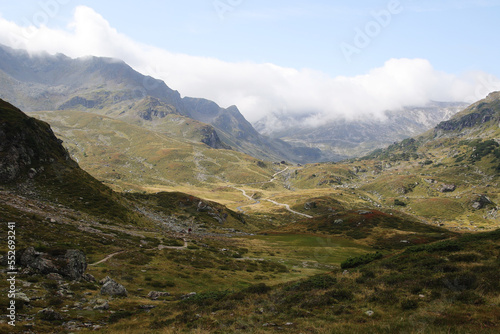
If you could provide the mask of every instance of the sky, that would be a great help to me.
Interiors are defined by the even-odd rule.
[[[248,120],[254,122],[271,113],[286,113],[303,117],[311,123],[342,117],[382,117],[385,110],[425,104],[430,101],[458,101],[473,102],[500,88],[500,46],[498,35],[500,28],[500,0],[360,0],[356,1],[296,0],[162,0],[122,1],[106,0],[39,0],[7,1],[0,1],[0,44],[36,52],[63,53],[71,57],[91,55],[122,59],[139,72],[161,79],[184,96],[209,98],[224,107],[236,104]]]

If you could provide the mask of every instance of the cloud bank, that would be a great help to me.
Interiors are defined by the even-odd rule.
[[[473,102],[482,98],[492,91],[500,89],[500,79],[483,72],[470,72],[459,76],[437,71],[426,59],[393,59],[363,75],[352,77],[331,77],[319,71],[281,67],[273,64],[231,63],[212,58],[206,58],[174,53],[137,42],[117,31],[100,15],[88,7],[80,6],[75,9],[73,20],[66,29],[50,29],[43,25],[32,25],[21,26],[0,17],[0,43],[16,48],[26,49],[31,52],[46,51],[50,53],[63,53],[71,57],[78,57],[90,55],[111,57],[123,60],[139,72],[161,79],[185,96],[201,97],[213,100],[224,107],[236,104],[249,121],[254,122],[272,113],[286,113],[292,116],[302,117],[310,125],[321,124],[330,119],[345,118],[383,117],[384,111],[398,109],[404,106],[419,106],[431,101],[458,101]]]

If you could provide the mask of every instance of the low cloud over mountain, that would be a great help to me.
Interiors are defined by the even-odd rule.
[[[316,70],[287,68],[268,63],[229,63],[217,59],[178,54],[139,43],[114,29],[105,19],[91,8],[81,6],[76,8],[72,22],[64,29],[52,29],[47,27],[23,26],[0,18],[0,43],[16,48],[25,48],[32,52],[46,50],[52,53],[60,52],[73,57],[92,55],[112,57],[122,59],[139,71],[160,79],[189,96],[201,96],[215,101],[222,106],[237,105],[249,122],[254,122],[271,113],[281,112],[295,117],[302,116],[304,123],[314,126],[336,118],[356,119],[370,117],[384,118],[384,111],[410,106],[424,105],[430,101],[460,101],[471,102],[486,96],[489,92],[500,89],[500,79],[483,72],[469,72],[459,76],[437,71],[427,59],[392,59],[363,75],[351,77],[332,77]]]

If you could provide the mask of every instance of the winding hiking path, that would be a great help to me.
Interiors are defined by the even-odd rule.
[[[269,199],[264,199],[267,201],[279,206],[284,206],[286,209],[287,210],[295,214],[303,216],[310,219],[314,217],[303,213],[302,213],[292,210],[288,204],[280,203],[277,202],[273,200]]]
[[[110,259],[114,256],[125,252],[126,251],[118,251],[120,252],[116,252],[111,254],[107,256],[103,259],[97,262],[90,264],[88,265],[90,266],[94,266],[107,261]]]
[[[167,246],[160,244],[157,248],[151,249],[148,250],[153,250],[172,249],[184,249],[188,247],[187,239],[183,239],[184,244],[181,246]],[[120,251],[110,254],[103,259],[94,263],[88,265],[91,266],[95,266],[102,263],[107,261],[113,257],[119,254],[121,254],[126,252],[128,251],[122,250],[124,251]]]
[[[244,189],[238,188],[235,186],[228,186],[242,192],[243,196],[252,201],[253,203],[240,206],[239,205],[236,209],[241,212],[245,212],[241,207],[259,204],[261,203],[260,201],[255,199],[248,195]],[[280,203],[270,199],[262,199],[269,202],[275,205],[285,207],[285,209],[294,214],[302,216],[310,219],[314,217],[312,216],[292,210],[288,204]],[[274,182],[277,176],[283,173],[289,169],[288,165],[286,168],[273,174],[270,180],[265,182],[251,183],[238,185],[240,186],[271,183]]]

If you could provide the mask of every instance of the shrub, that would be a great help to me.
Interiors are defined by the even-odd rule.
[[[485,303],[485,301],[483,297],[472,291],[463,291],[456,295],[456,300],[461,302],[465,304],[476,305],[480,305]]]
[[[311,291],[312,290],[324,290],[329,288],[333,286],[337,283],[337,279],[329,275],[316,275],[304,281],[299,282],[291,286],[291,290]]]
[[[361,265],[366,264],[378,259],[382,258],[383,256],[381,253],[377,252],[375,253],[371,253],[356,257],[347,259],[341,263],[341,268],[344,269],[357,267]]]
[[[406,206],[406,203],[398,199],[395,199],[394,201],[394,205],[399,206],[404,206],[402,207]]]
[[[353,299],[355,297],[354,296],[353,292],[349,290],[344,288],[339,288],[341,289],[335,289],[326,293],[326,295],[338,301],[348,301]]]
[[[416,300],[412,299],[406,299],[401,302],[401,308],[404,310],[410,310],[417,309],[418,307],[418,303]]]
[[[463,246],[458,241],[454,240],[447,240],[439,242],[438,242],[431,244],[416,246],[412,246],[407,248],[405,252],[420,252],[424,251],[429,252],[435,252],[446,251],[450,252],[459,251],[461,250]]]
[[[245,292],[255,294],[265,294],[271,290],[271,287],[268,286],[264,283],[259,283],[250,286],[243,291]]]
[[[225,290],[227,291],[215,291],[203,292],[195,295],[189,298],[184,300],[183,302],[189,304],[194,304],[200,306],[209,306],[215,303],[216,302],[221,300],[226,297],[229,293],[229,291]]]

